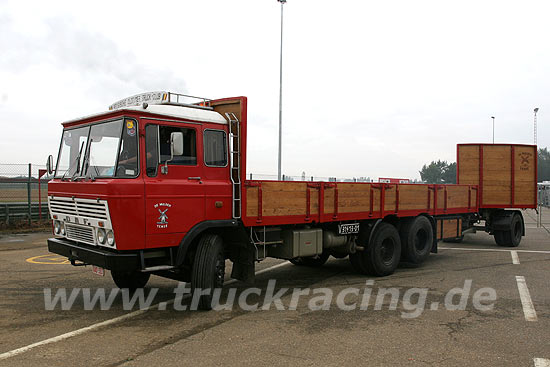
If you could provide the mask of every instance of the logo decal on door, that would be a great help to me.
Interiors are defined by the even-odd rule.
[[[154,205],[154,208],[158,210],[159,215],[157,221],[157,228],[163,229],[168,227],[168,217],[167,212],[171,206],[171,204],[167,203],[158,203]]]

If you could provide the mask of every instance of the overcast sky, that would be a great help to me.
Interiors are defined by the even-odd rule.
[[[492,142],[492,116],[496,116],[495,141],[533,144],[533,107],[539,107],[538,146],[550,146],[550,1],[359,1],[289,0],[284,9],[283,92],[283,170],[284,174],[349,177],[398,177],[419,178],[418,170],[433,159],[455,160],[457,142]],[[249,98],[248,173],[277,174],[280,19],[280,5],[276,0],[221,1],[39,1],[33,2],[0,0],[0,163],[44,163],[48,154],[56,155],[61,134],[61,122],[104,110],[119,99],[146,91],[164,90],[215,98],[243,95]]]

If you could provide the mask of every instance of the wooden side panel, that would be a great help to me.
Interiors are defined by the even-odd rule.
[[[441,219],[437,221],[437,239],[454,238],[459,237],[462,233],[462,219],[459,218],[455,219]]]
[[[259,188],[257,187],[246,187],[246,205],[245,216],[250,217],[257,217],[258,215],[258,196]]]
[[[459,162],[457,175],[458,183],[463,184],[479,185],[479,145],[459,145],[458,150],[458,162]]]
[[[384,211],[387,212],[391,213],[392,212],[396,212],[396,198],[397,189],[396,185],[389,185],[385,187],[385,194]]]
[[[261,183],[261,187],[262,193],[261,197],[262,217],[267,216],[284,216],[301,215],[306,216],[307,212],[307,183],[279,182],[274,182],[266,181]],[[260,187],[247,187],[247,193],[246,216],[251,217],[257,217],[259,208],[258,200]],[[318,198],[319,200],[319,191],[315,188],[309,188],[310,192],[309,215],[316,215],[319,211]]]
[[[323,212],[326,213],[334,213],[335,201],[335,188],[333,187],[325,187],[324,192],[324,205]]]
[[[368,212],[370,208],[370,184],[338,184],[338,213]],[[331,202],[333,209],[334,207],[334,201]],[[326,207],[326,197],[325,195],[325,209]]]
[[[489,145],[483,146],[483,172],[482,193],[483,205],[488,205],[511,206],[511,184],[511,146]]]
[[[468,208],[468,196],[469,186],[453,186],[449,185],[451,186],[447,186],[447,209]]]
[[[427,185],[400,185],[399,200],[399,210],[426,210],[428,203],[428,194],[429,190]],[[432,208],[433,206],[433,197],[430,201],[432,202]]]
[[[536,148],[533,146],[514,146],[514,205],[523,205],[536,206],[536,163]]]

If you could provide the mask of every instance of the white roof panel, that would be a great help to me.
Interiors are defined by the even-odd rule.
[[[183,118],[194,121],[223,124],[227,124],[226,120],[222,115],[215,111],[197,108],[169,105],[164,104],[162,105],[150,105],[145,109],[141,106],[124,107],[117,111],[129,110],[132,111],[140,111],[162,115],[169,117]],[[105,114],[111,113],[114,111],[107,111],[64,122],[69,123],[93,117],[98,117]]]

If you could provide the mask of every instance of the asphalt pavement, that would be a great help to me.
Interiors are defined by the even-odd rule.
[[[269,259],[257,265],[257,282],[252,286],[235,281],[225,285],[221,304],[234,294],[236,299],[231,310],[209,311],[191,311],[192,299],[175,300],[176,281],[153,276],[148,284],[145,295],[156,292],[148,309],[126,309],[123,297],[119,293],[109,308],[101,310],[98,303],[89,310],[82,289],[93,295],[103,289],[107,296],[115,287],[108,273],[104,277],[93,274],[90,267],[72,267],[65,259],[47,252],[46,240],[51,234],[0,235],[0,366],[63,366],[86,365],[92,366],[271,365],[427,365],[550,366],[550,210],[543,211],[543,227],[537,228],[534,211],[524,212],[527,233],[519,247],[514,249],[498,247],[491,236],[481,233],[467,235],[462,243],[440,243],[440,250],[419,268],[403,263],[393,276],[373,278],[354,273],[347,259],[331,259],[321,268],[300,267],[278,260]],[[47,310],[48,288],[53,296],[62,288],[68,295],[78,290],[69,309],[63,310],[59,302],[52,310]],[[274,293],[287,289],[278,302],[268,302],[270,310],[263,310],[270,280],[276,282]],[[244,299],[245,310],[238,303],[238,298]],[[467,299],[463,308],[458,301]],[[483,296],[476,302],[474,294]]]

